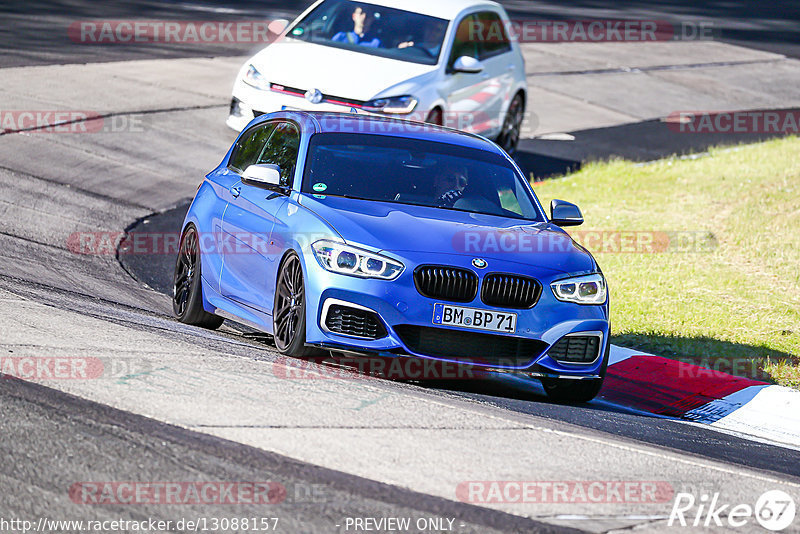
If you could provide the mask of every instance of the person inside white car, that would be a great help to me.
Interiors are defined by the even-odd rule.
[[[441,25],[427,24],[418,29],[416,34],[410,35],[408,39],[398,44],[398,49],[415,48],[423,50],[431,57],[438,58],[440,51],[441,51],[445,28],[442,28]]]
[[[363,6],[359,6],[353,11],[352,18],[354,25],[353,31],[345,32],[346,31],[339,32],[333,36],[332,41],[377,48],[381,46],[381,40],[369,34],[369,31],[374,19]]]

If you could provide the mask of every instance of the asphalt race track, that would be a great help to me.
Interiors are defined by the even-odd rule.
[[[217,333],[190,328],[173,320],[168,296],[173,255],[121,255],[113,247],[90,254],[75,254],[75,236],[133,231],[160,235],[177,232],[188,202],[205,172],[214,168],[235,136],[224,124],[226,105],[217,95],[226,94],[240,61],[208,58],[245,55],[248,48],[144,47],[81,47],[70,44],[63,29],[73,20],[126,18],[233,19],[264,14],[291,16],[298,3],[271,1],[216,4],[188,2],[105,3],[101,14],[93,2],[8,2],[0,6],[0,100],[4,109],[99,109],[121,128],[82,134],[51,134],[34,131],[0,134],[0,352],[5,357],[81,357],[103,361],[105,372],[92,380],[0,380],[0,518],[104,519],[276,517],[279,532],[348,532],[346,518],[396,517],[453,519],[453,532],[643,531],[674,532],[666,525],[673,500],[607,504],[565,503],[463,502],[456,489],[466,481],[658,481],[694,495],[719,493],[726,503],[751,503],[767,490],[780,489],[800,498],[800,451],[673,420],[648,416],[598,400],[580,407],[549,403],[537,384],[526,390],[503,381],[415,383],[368,379],[336,370],[336,379],[314,376],[291,379],[292,365],[274,351],[269,339],[229,322]],[[532,17],[642,16],[657,19],[666,13],[687,13],[732,29],[731,42],[798,56],[797,4],[786,2],[725,12],[675,0],[665,5],[633,1],[627,10],[605,8],[602,2],[577,2],[567,7],[547,2],[504,2],[516,13]],[[76,483],[108,481],[171,482],[275,481],[287,491],[275,505],[94,505],[77,502],[70,490]],[[555,160],[570,161],[574,154],[552,152]]]
[[[75,21],[94,20],[122,20],[134,17],[144,20],[215,20],[233,21],[258,17],[291,18],[309,4],[302,0],[236,0],[228,2],[217,2],[205,0],[185,1],[144,0],[133,3],[118,1],[103,2],[101,7],[85,0],[9,0],[0,6],[0,47],[5,52],[0,59],[0,66],[40,65],[44,64],[162,58],[247,55],[253,47],[240,44],[211,45],[198,52],[197,47],[176,45],[95,47],[81,45],[71,41],[63,30]],[[662,2],[643,0],[617,2],[582,0],[566,3],[547,0],[503,0],[511,18],[547,21],[600,19],[621,20],[650,20],[694,24],[707,23],[723,41],[800,58],[800,6],[791,0],[779,0],[767,3],[756,0],[747,0],[733,4],[725,2],[695,2],[691,0],[669,0]]]

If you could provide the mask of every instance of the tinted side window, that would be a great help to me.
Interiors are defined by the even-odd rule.
[[[481,61],[513,50],[508,36],[504,22],[498,14],[494,12],[482,12],[477,14],[477,31],[472,32],[479,34],[479,58]]]
[[[292,184],[292,179],[295,173],[295,169],[297,161],[300,142],[300,136],[296,127],[289,123],[280,123],[275,129],[266,145],[257,160],[256,164],[274,164],[280,166],[281,170],[281,185],[289,188]]]
[[[251,165],[256,164],[258,157],[262,152],[276,125],[275,123],[269,123],[264,125],[260,125],[250,130],[241,136],[234,149],[229,162],[228,167],[233,170],[240,173],[245,171]]]
[[[468,56],[477,59],[479,58],[478,42],[480,38],[480,34],[476,34],[477,22],[475,15],[470,15],[462,20],[458,25],[453,45],[449,64],[452,65],[459,57]]]

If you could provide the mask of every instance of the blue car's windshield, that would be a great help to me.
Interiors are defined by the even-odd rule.
[[[343,48],[362,53],[429,65],[437,64],[442,47],[448,21],[402,10],[347,0],[326,0],[289,30],[288,35],[293,38],[328,46]]]
[[[415,205],[538,221],[542,219],[527,188],[511,163],[501,156],[491,152],[436,142],[381,135],[338,133],[315,134],[311,139],[302,187],[303,193]]]

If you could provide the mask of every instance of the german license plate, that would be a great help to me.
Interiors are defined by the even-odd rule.
[[[452,326],[501,333],[516,333],[517,313],[498,312],[438,303],[434,305],[433,324],[445,326]]]

